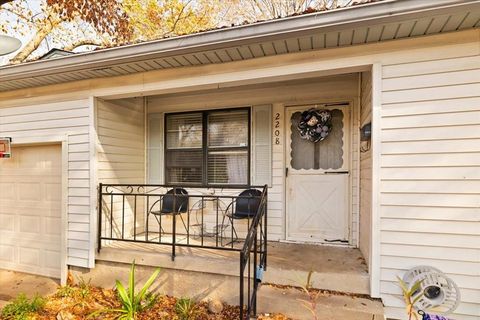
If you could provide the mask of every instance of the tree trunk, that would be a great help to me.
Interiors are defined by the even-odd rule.
[[[52,31],[61,21],[58,17],[50,15],[45,20],[45,24],[38,31],[34,36],[21,50],[18,54],[9,61],[12,63],[19,63],[24,61],[38,48],[41,43]]]

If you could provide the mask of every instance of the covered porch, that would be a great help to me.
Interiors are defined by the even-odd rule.
[[[267,287],[282,290],[303,285],[311,272],[313,287],[340,295],[350,294],[368,300],[371,293],[370,254],[370,214],[371,152],[369,136],[360,137],[360,129],[371,122],[371,71],[331,75],[305,80],[301,79],[145,97],[108,100],[98,99],[96,103],[97,152],[100,207],[97,262],[109,267],[117,263],[125,265],[133,260],[144,266],[159,266],[168,269],[173,282],[167,286],[172,294],[189,294],[200,277],[217,284],[199,296],[215,297],[228,302],[247,306],[247,313],[255,314],[264,289],[265,298],[269,293]],[[315,142],[302,138],[297,128],[305,110],[326,111],[331,117],[331,130],[327,138]],[[181,280],[175,272],[183,272],[187,285],[178,285]],[[170,197],[171,209],[162,209],[164,201]],[[238,209],[238,201],[244,201],[246,208]]]

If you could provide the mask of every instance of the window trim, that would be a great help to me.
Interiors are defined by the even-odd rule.
[[[168,150],[167,141],[167,130],[164,130],[164,156],[163,171],[165,185],[170,186],[195,187],[218,188],[246,188],[251,187],[251,171],[252,161],[251,157],[252,153],[252,123],[251,119],[252,113],[251,106],[244,107],[236,107],[216,109],[210,109],[194,111],[169,112],[165,113],[163,126],[167,129],[167,118],[172,115],[191,114],[202,114],[202,146],[200,150],[202,151],[202,182],[199,184],[189,182],[184,184],[182,183],[173,184],[168,181],[167,154]],[[247,111],[248,130],[247,139],[248,144],[246,148],[247,150],[247,184],[234,184],[208,183],[208,115],[217,112],[241,111],[241,110]],[[228,150],[245,149],[245,147],[227,147],[223,150]],[[212,149],[217,149],[216,147],[211,148]]]

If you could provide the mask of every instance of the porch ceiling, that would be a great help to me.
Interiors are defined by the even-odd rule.
[[[230,62],[297,52],[348,46],[449,32],[480,27],[480,0],[445,0],[440,2],[436,0],[399,0],[380,2],[354,7],[275,20],[244,26],[234,27],[186,36],[179,37],[73,55],[49,60],[37,61],[0,68],[0,92],[81,80],[119,76],[155,70]]]

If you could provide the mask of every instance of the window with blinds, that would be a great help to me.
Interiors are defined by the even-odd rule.
[[[250,141],[249,109],[235,109],[230,110],[199,112],[166,115],[166,131],[165,176],[167,184],[230,185],[249,185],[249,163]]]

